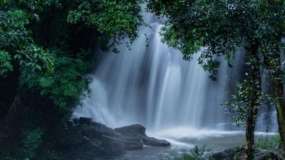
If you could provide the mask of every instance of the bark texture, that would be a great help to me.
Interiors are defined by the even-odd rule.
[[[246,78],[249,82],[249,95],[248,110],[246,124],[246,142],[245,159],[248,160],[252,160],[254,157],[254,145],[255,141],[254,134],[257,116],[258,108],[259,104],[260,106],[261,85],[260,65],[259,64],[260,61],[258,55],[258,45],[256,44],[252,44],[247,48],[248,56],[248,64],[247,62],[248,72],[249,72]]]

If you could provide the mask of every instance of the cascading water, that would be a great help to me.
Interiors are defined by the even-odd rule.
[[[144,19],[148,26],[142,26],[139,31],[139,35],[129,48],[123,43],[116,48],[121,52],[119,54],[111,53],[104,53],[103,58],[92,75],[92,81],[90,85],[90,92],[82,97],[81,103],[74,112],[74,117],[90,117],[97,121],[112,127],[116,127],[136,123],[144,124],[148,129],[157,130],[182,127],[185,128],[222,130],[231,124],[230,120],[226,118],[226,114],[222,105],[232,93],[240,74],[243,60],[243,56],[242,51],[238,53],[234,63],[234,69],[229,67],[222,59],[217,81],[212,81],[209,77],[208,73],[203,70],[197,59],[201,53],[196,53],[191,61],[187,61],[183,60],[182,55],[179,51],[166,45],[162,41],[160,33],[162,25],[159,20],[149,13],[145,13]]]

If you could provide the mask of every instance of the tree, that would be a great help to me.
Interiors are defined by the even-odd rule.
[[[21,88],[25,89],[38,90],[42,95],[50,97],[61,109],[71,105],[78,100],[83,89],[86,89],[86,81],[83,77],[87,70],[95,47],[100,47],[109,46],[110,41],[114,41],[112,44],[118,43],[118,40],[127,36],[133,39],[136,37],[137,29],[141,22],[140,9],[139,1],[133,0],[129,1],[125,0],[121,1],[113,0],[86,0],[88,1],[77,0],[72,2],[65,0],[29,0],[25,1],[17,0],[5,0],[0,2],[1,11],[0,16],[0,72],[3,77],[13,71],[12,76],[19,72],[19,81]],[[69,72],[61,72],[59,68],[64,68]]]
[[[257,109],[259,105],[261,97],[261,90],[260,67],[264,65],[263,57],[267,57],[271,59],[269,55],[273,52],[276,53],[276,48],[280,42],[285,30],[284,25],[285,18],[284,15],[285,6],[284,1],[280,0],[268,1],[270,0],[259,0],[255,1],[249,0],[221,0],[217,1],[205,0],[186,0],[176,1],[154,0],[149,0],[149,8],[158,15],[166,16],[168,19],[163,33],[165,39],[168,44],[181,50],[186,58],[188,58],[202,47],[206,47],[205,51],[200,58],[199,62],[214,75],[217,70],[218,65],[214,57],[222,55],[230,62],[234,54],[236,49],[241,47],[246,48],[247,70],[243,84],[243,88],[246,90],[245,95],[241,96],[243,101],[246,97],[246,102],[239,102],[245,105],[246,109],[246,151],[247,159],[252,159],[253,155],[254,134]],[[281,79],[279,77],[279,81],[275,87],[275,90],[280,90]],[[275,96],[278,94],[279,99],[284,99],[280,91]],[[283,121],[284,117],[278,115],[279,121]],[[285,106],[280,105],[278,113],[281,115],[279,110]],[[280,62],[279,67],[274,68],[275,72],[280,67]],[[285,136],[281,129],[280,135]],[[280,73],[274,76],[280,77]],[[279,123],[279,127],[283,125]]]
[[[17,76],[23,76],[23,81],[20,83],[25,82],[25,73],[29,73],[30,75],[43,73],[44,72],[52,72],[53,68],[53,60],[51,56],[47,51],[35,44],[29,32],[26,28],[26,26],[29,22],[29,19],[26,13],[20,10],[11,10],[4,12],[0,12],[0,53],[1,57],[0,62],[1,73],[0,76],[5,77],[9,72],[13,72]]]
[[[285,151],[285,107],[284,84],[284,68],[282,68],[283,63],[282,56],[285,54],[281,52],[284,47],[284,44],[282,44],[282,39],[285,34],[285,1],[279,0],[275,1],[264,1],[261,7],[261,12],[264,16],[260,17],[261,26],[267,30],[261,33],[260,40],[263,44],[262,51],[264,55],[264,62],[265,68],[269,70],[271,75],[271,80],[273,88],[273,93],[271,96],[276,107],[278,124],[279,129],[279,133],[281,141],[280,147]]]
[[[118,40],[128,36],[132,39],[136,38],[137,29],[141,22],[140,9],[140,0],[26,0],[0,0],[0,84],[1,89],[6,91],[0,93],[0,118],[5,117],[9,122],[9,117],[21,121],[19,127],[11,125],[6,128],[17,129],[17,136],[9,135],[11,138],[9,144],[15,141],[19,142],[14,147],[22,146],[18,137],[29,140],[31,139],[22,133],[25,129],[29,132],[38,131],[39,128],[43,132],[40,137],[47,141],[54,127],[64,125],[70,118],[70,114],[78,102],[83,91],[87,89],[88,80],[85,76],[88,71],[92,68],[97,55],[96,54],[97,49],[106,49],[119,42]],[[7,100],[6,92],[11,90],[15,91],[7,96],[14,101]],[[40,144],[36,144],[30,152],[36,151]],[[9,116],[15,110],[21,113]],[[18,114],[25,118],[17,118]],[[28,157],[15,158],[18,159],[24,159]],[[52,129],[49,123],[53,122]],[[5,83],[6,89],[2,89]],[[0,147],[4,146],[1,141]],[[1,152],[8,153],[4,151],[0,148]],[[36,156],[32,159],[39,159]],[[26,108],[21,110],[16,108]],[[23,146],[24,149],[28,147]]]

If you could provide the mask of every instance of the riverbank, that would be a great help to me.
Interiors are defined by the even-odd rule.
[[[229,131],[207,130],[200,130],[176,128],[177,129],[160,130],[156,132],[146,132],[146,128],[141,125],[136,124],[114,129],[108,127],[102,124],[94,122],[90,119],[86,118],[82,118],[71,121],[63,126],[58,128],[54,128],[54,133],[42,142],[45,145],[39,146],[39,153],[44,152],[46,153],[37,155],[37,159],[56,160],[135,160],[208,160],[210,156],[212,160],[232,160],[231,157],[239,156],[242,152],[241,147],[244,141],[244,135],[242,131]],[[262,160],[269,156],[275,160],[274,157],[279,156],[276,152],[278,148],[279,141],[276,137],[274,133],[264,133],[260,132],[256,133],[257,141],[257,150],[256,155]],[[32,149],[36,143],[37,131],[29,136],[34,143],[29,144],[27,149]],[[6,158],[2,160],[11,160]],[[275,158],[278,160],[282,158]]]
[[[128,152],[122,156],[109,160],[130,160],[134,159],[139,160],[243,160],[243,149],[239,146],[242,146],[234,143],[238,141],[240,136],[229,136],[226,138],[222,137],[218,138],[211,138],[209,137],[205,139],[204,138],[200,139],[196,139],[196,144],[192,143],[187,146],[176,143],[171,145],[173,146],[169,148],[160,148],[146,147],[142,150],[132,151]],[[282,155],[280,150],[278,150],[278,143],[273,136],[269,135],[270,136],[258,136],[257,144],[255,154],[256,160],[283,160],[285,155]],[[215,143],[218,139],[225,143]],[[207,141],[208,145],[204,143]],[[241,141],[238,143],[240,144],[243,142]]]

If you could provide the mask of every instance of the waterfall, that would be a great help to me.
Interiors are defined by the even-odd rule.
[[[208,73],[206,73],[196,59],[200,56],[201,52],[194,54],[192,60],[188,61],[183,60],[182,55],[178,50],[170,47],[166,44],[162,42],[161,31],[162,25],[160,21],[149,13],[144,13],[144,19],[147,25],[140,27],[137,39],[128,47],[124,41],[116,47],[120,52],[116,54],[112,52],[102,53],[103,57],[91,76],[92,80],[89,87],[89,92],[82,96],[81,104],[74,111],[74,117],[90,117],[95,121],[100,122],[112,127],[116,127],[135,123],[139,123],[145,125],[149,129],[157,130],[182,127],[198,129],[203,129],[224,130],[230,128],[232,123],[227,117],[223,104],[228,99],[240,78],[243,59],[242,51],[237,52],[236,57],[233,63],[234,68],[230,68],[224,59],[221,58],[221,64],[216,81],[211,80]]]

